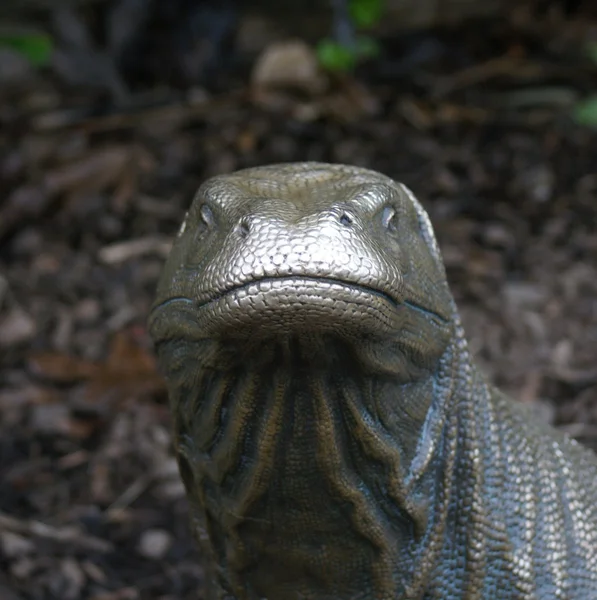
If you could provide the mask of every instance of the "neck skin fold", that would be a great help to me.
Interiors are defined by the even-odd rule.
[[[446,504],[457,442],[444,436],[446,416],[455,396],[455,373],[466,352],[465,344],[455,337],[431,371],[420,373],[415,381],[400,381],[386,374],[363,370],[343,344],[321,344],[326,350],[325,358],[312,350],[318,345],[289,339],[225,369],[195,368],[196,381],[178,380],[173,372],[169,378],[175,408],[175,431],[190,481],[184,481],[191,495],[198,494],[199,522],[216,562],[229,574],[226,584],[241,598],[246,598],[247,582],[255,589],[255,598],[271,596],[270,590],[291,589],[287,598],[325,598],[332,592],[343,598],[357,598],[362,589],[376,589],[376,598],[397,598],[415,591],[423,570],[416,565],[422,549],[437,544],[444,524],[433,522],[442,511],[429,504],[429,497]],[[211,365],[214,349],[207,346],[199,350],[182,349],[178,355]],[[436,493],[439,485],[446,494]]]

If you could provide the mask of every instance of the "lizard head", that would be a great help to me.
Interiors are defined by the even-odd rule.
[[[162,275],[150,321],[151,333],[157,343],[178,338],[199,342],[208,341],[240,358],[263,356],[263,349],[298,342],[306,354],[319,361],[329,354],[329,339],[360,354],[361,362],[374,369],[407,373],[414,367],[432,369],[447,346],[452,330],[453,303],[446,281],[444,268],[428,217],[416,198],[406,187],[374,171],[356,167],[318,163],[298,163],[253,168],[210,179],[200,187],[182,225]]]
[[[258,597],[353,598],[362,597],[403,598],[392,564],[404,570],[414,556],[411,538],[422,539],[428,528],[428,499],[437,482],[430,466],[453,391],[457,319],[438,248],[426,214],[409,189],[374,171],[341,165],[302,163],[253,168],[210,179],[200,187],[175,241],[161,278],[149,325],[168,384],[175,433],[174,444],[191,507],[197,537],[225,583],[230,597]]]

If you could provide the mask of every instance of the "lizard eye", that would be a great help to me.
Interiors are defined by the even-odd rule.
[[[383,227],[393,233],[396,232],[398,227],[396,210],[391,206],[386,206],[383,210],[381,215],[382,223]]]
[[[211,229],[215,224],[215,218],[212,210],[207,204],[203,204],[200,208],[199,214],[200,218],[199,228],[203,230],[207,229]]]

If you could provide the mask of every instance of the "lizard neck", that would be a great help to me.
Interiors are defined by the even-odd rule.
[[[228,369],[200,368],[191,388],[171,390],[177,397],[176,430],[180,449],[189,465],[180,469],[193,479],[184,483],[196,493],[200,489],[203,516],[198,520],[206,524],[207,547],[229,579],[236,572],[239,586],[251,580],[261,598],[287,585],[308,597],[323,598],[335,589],[335,598],[356,598],[363,589],[377,590],[375,598],[396,598],[403,594],[435,510],[428,502],[438,478],[435,450],[441,440],[446,410],[452,399],[452,386],[456,347],[449,346],[435,370],[412,381],[400,382],[393,377],[364,370],[343,346],[327,344],[325,356],[313,352],[313,340],[306,346],[291,339],[270,352],[260,353]],[[226,583],[234,589],[234,580]]]

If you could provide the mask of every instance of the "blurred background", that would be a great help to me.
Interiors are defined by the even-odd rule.
[[[144,327],[159,271],[195,189],[207,176],[270,162],[314,160],[349,163],[377,169],[409,185],[428,209],[437,232],[450,279],[476,358],[494,382],[535,409],[536,417],[560,427],[590,447],[597,448],[597,5],[591,0],[286,0],[1,0],[0,5],[0,599],[5,600],[180,600],[202,597],[202,570],[188,527],[186,503],[170,447],[167,399]]]

